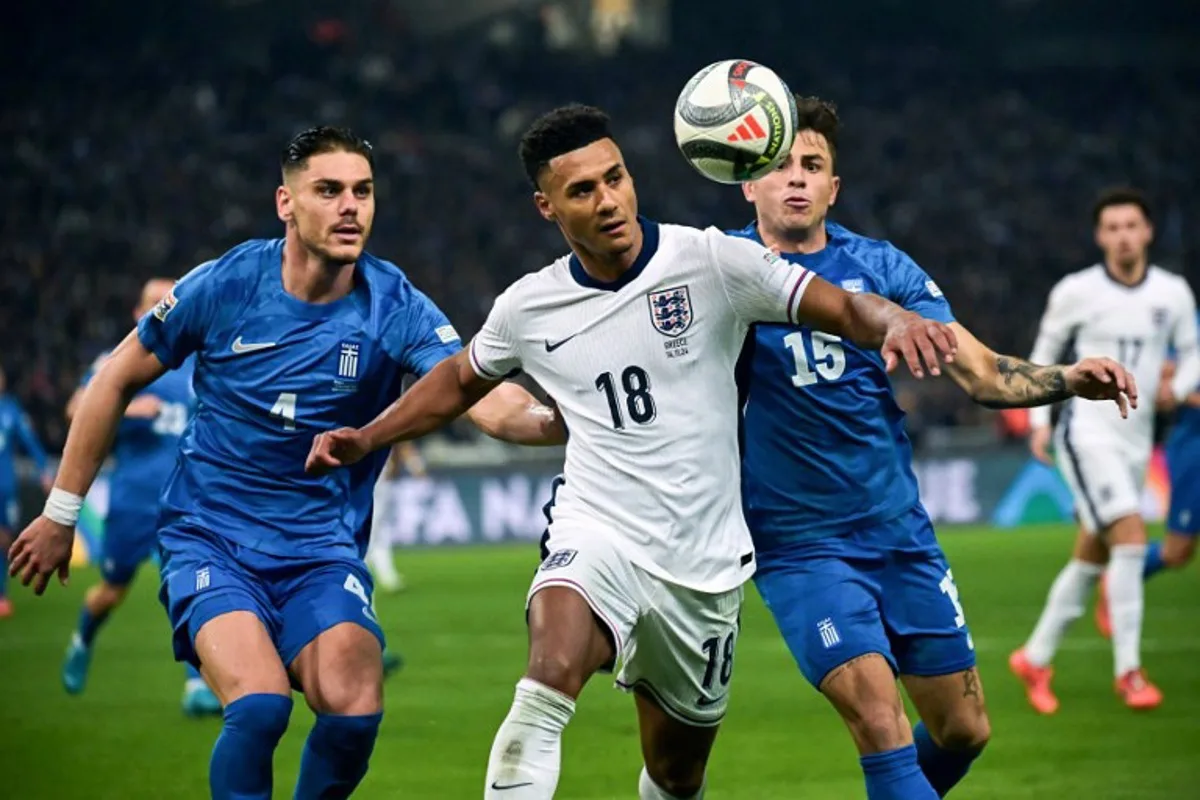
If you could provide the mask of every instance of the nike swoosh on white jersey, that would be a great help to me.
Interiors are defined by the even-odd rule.
[[[232,343],[232,349],[234,353],[242,354],[271,348],[276,346],[276,342],[243,343],[241,335]]]

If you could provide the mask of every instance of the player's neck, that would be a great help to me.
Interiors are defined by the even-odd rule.
[[[285,242],[282,267],[282,281],[284,290],[290,295],[304,302],[316,304],[330,303],[347,295],[353,290],[354,264],[332,264],[312,253],[300,242],[289,237]]]
[[[782,231],[773,231],[760,223],[758,227],[760,237],[764,246],[782,253],[814,254],[822,250],[828,245],[828,237],[823,219],[819,224],[807,229],[797,229]]]
[[[1130,286],[1135,286],[1143,281],[1149,266],[1145,258],[1138,260],[1127,267],[1113,262],[1105,262],[1105,268],[1109,275],[1117,282]]]
[[[627,250],[621,253],[609,256],[605,256],[593,253],[581,248],[573,247],[574,252],[582,265],[585,272],[592,278],[605,283],[611,283],[621,278],[633,265],[637,261],[644,245],[644,233],[639,222],[634,232],[632,246]]]

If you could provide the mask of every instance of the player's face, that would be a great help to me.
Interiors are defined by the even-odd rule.
[[[637,217],[637,199],[632,178],[628,173],[620,150],[612,139],[603,139],[552,159],[540,177],[539,184],[542,189],[535,194],[535,203],[544,218],[557,223],[571,246],[607,259],[630,251],[636,241]]]
[[[286,176],[284,185],[277,190],[277,214],[296,234],[309,251],[330,264],[350,264],[359,259],[371,230],[375,209],[373,176],[370,164],[359,154],[342,151],[317,154],[309,158],[306,166]]]
[[[1102,210],[1096,229],[1096,242],[1104,253],[1106,261],[1125,267],[1131,267],[1144,260],[1147,249],[1153,237],[1153,229],[1140,207],[1136,203],[1110,206]]]
[[[145,284],[133,317],[138,320],[156,306],[172,287],[175,283],[169,279],[155,279],[149,281]]]
[[[804,232],[824,223],[829,207],[835,203],[841,181],[833,172],[834,158],[824,135],[811,130],[803,130],[798,133],[790,153],[774,171],[756,181],[743,184],[743,192],[746,199],[755,204],[759,226],[782,236]]]

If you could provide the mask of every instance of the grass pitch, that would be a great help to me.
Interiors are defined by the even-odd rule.
[[[1035,716],[1006,667],[1006,656],[1030,631],[1052,578],[1067,557],[1073,532],[1062,526],[1009,532],[983,528],[947,530],[942,535],[974,636],[994,731],[991,746],[952,797],[961,800],[1040,798],[1175,800],[1200,797],[1200,587],[1196,569],[1159,576],[1148,585],[1143,663],[1167,695],[1162,709],[1138,716],[1120,705],[1113,693],[1109,644],[1098,637],[1089,616],[1075,625],[1058,657],[1056,684],[1063,707],[1053,719]],[[220,722],[186,720],[179,711],[183,669],[171,661],[167,621],[155,597],[157,580],[151,569],[144,572],[129,601],[100,634],[87,692],[70,698],[59,685],[59,664],[83,594],[95,571],[75,572],[68,590],[53,584],[41,600],[14,586],[15,617],[0,622],[0,797],[40,800],[163,798],[182,800],[207,797],[207,762]],[[369,774],[356,797],[444,800],[480,798],[489,745],[524,665],[523,596],[537,559],[535,546],[407,551],[398,554],[411,588],[399,596],[377,598],[380,619],[409,666],[388,683],[386,716]],[[708,800],[836,800],[865,797],[853,746],[835,714],[799,675],[756,594],[750,589],[734,674],[732,707],[711,761]],[[581,800],[635,797],[640,762],[632,702],[601,677],[588,686],[565,736],[563,773],[558,797]],[[289,798],[311,716],[297,695],[297,709],[276,757],[276,797]]]

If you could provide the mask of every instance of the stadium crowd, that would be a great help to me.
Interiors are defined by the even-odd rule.
[[[717,40],[650,53],[624,51],[600,61],[546,51],[534,16],[519,25],[420,42],[399,24],[333,25],[285,17],[278,27],[227,27],[218,10],[190,10],[190,24],[153,26],[136,40],[86,35],[62,44],[60,57],[8,87],[0,115],[0,170],[6,177],[0,196],[0,361],[48,447],[60,448],[65,436],[62,408],[90,359],[125,335],[139,285],[150,275],[177,275],[247,237],[279,235],[272,207],[278,147],[294,132],[309,123],[349,124],[376,145],[380,203],[371,250],[403,267],[468,336],[479,327],[495,295],[516,277],[560,255],[560,235],[534,213],[515,151],[516,137],[531,117],[557,103],[581,99],[612,113],[648,216],[703,226],[741,227],[752,216],[737,188],[714,185],[691,173],[671,141],[671,109],[680,86],[704,62],[726,56]],[[1200,217],[1195,164],[1200,162],[1200,97],[1191,78],[1101,69],[1006,72],[955,48],[856,52],[817,44],[802,49],[765,42],[762,52],[741,53],[774,66],[798,92],[820,94],[839,103],[845,128],[839,151],[843,189],[834,217],[852,228],[894,241],[934,275],[964,322],[995,348],[1027,355],[1046,293],[1058,276],[1094,261],[1088,207],[1096,190],[1111,183],[1134,182],[1155,201],[1159,262],[1197,277],[1200,237],[1187,222]],[[979,421],[986,415],[945,382],[909,394],[916,427]]]

